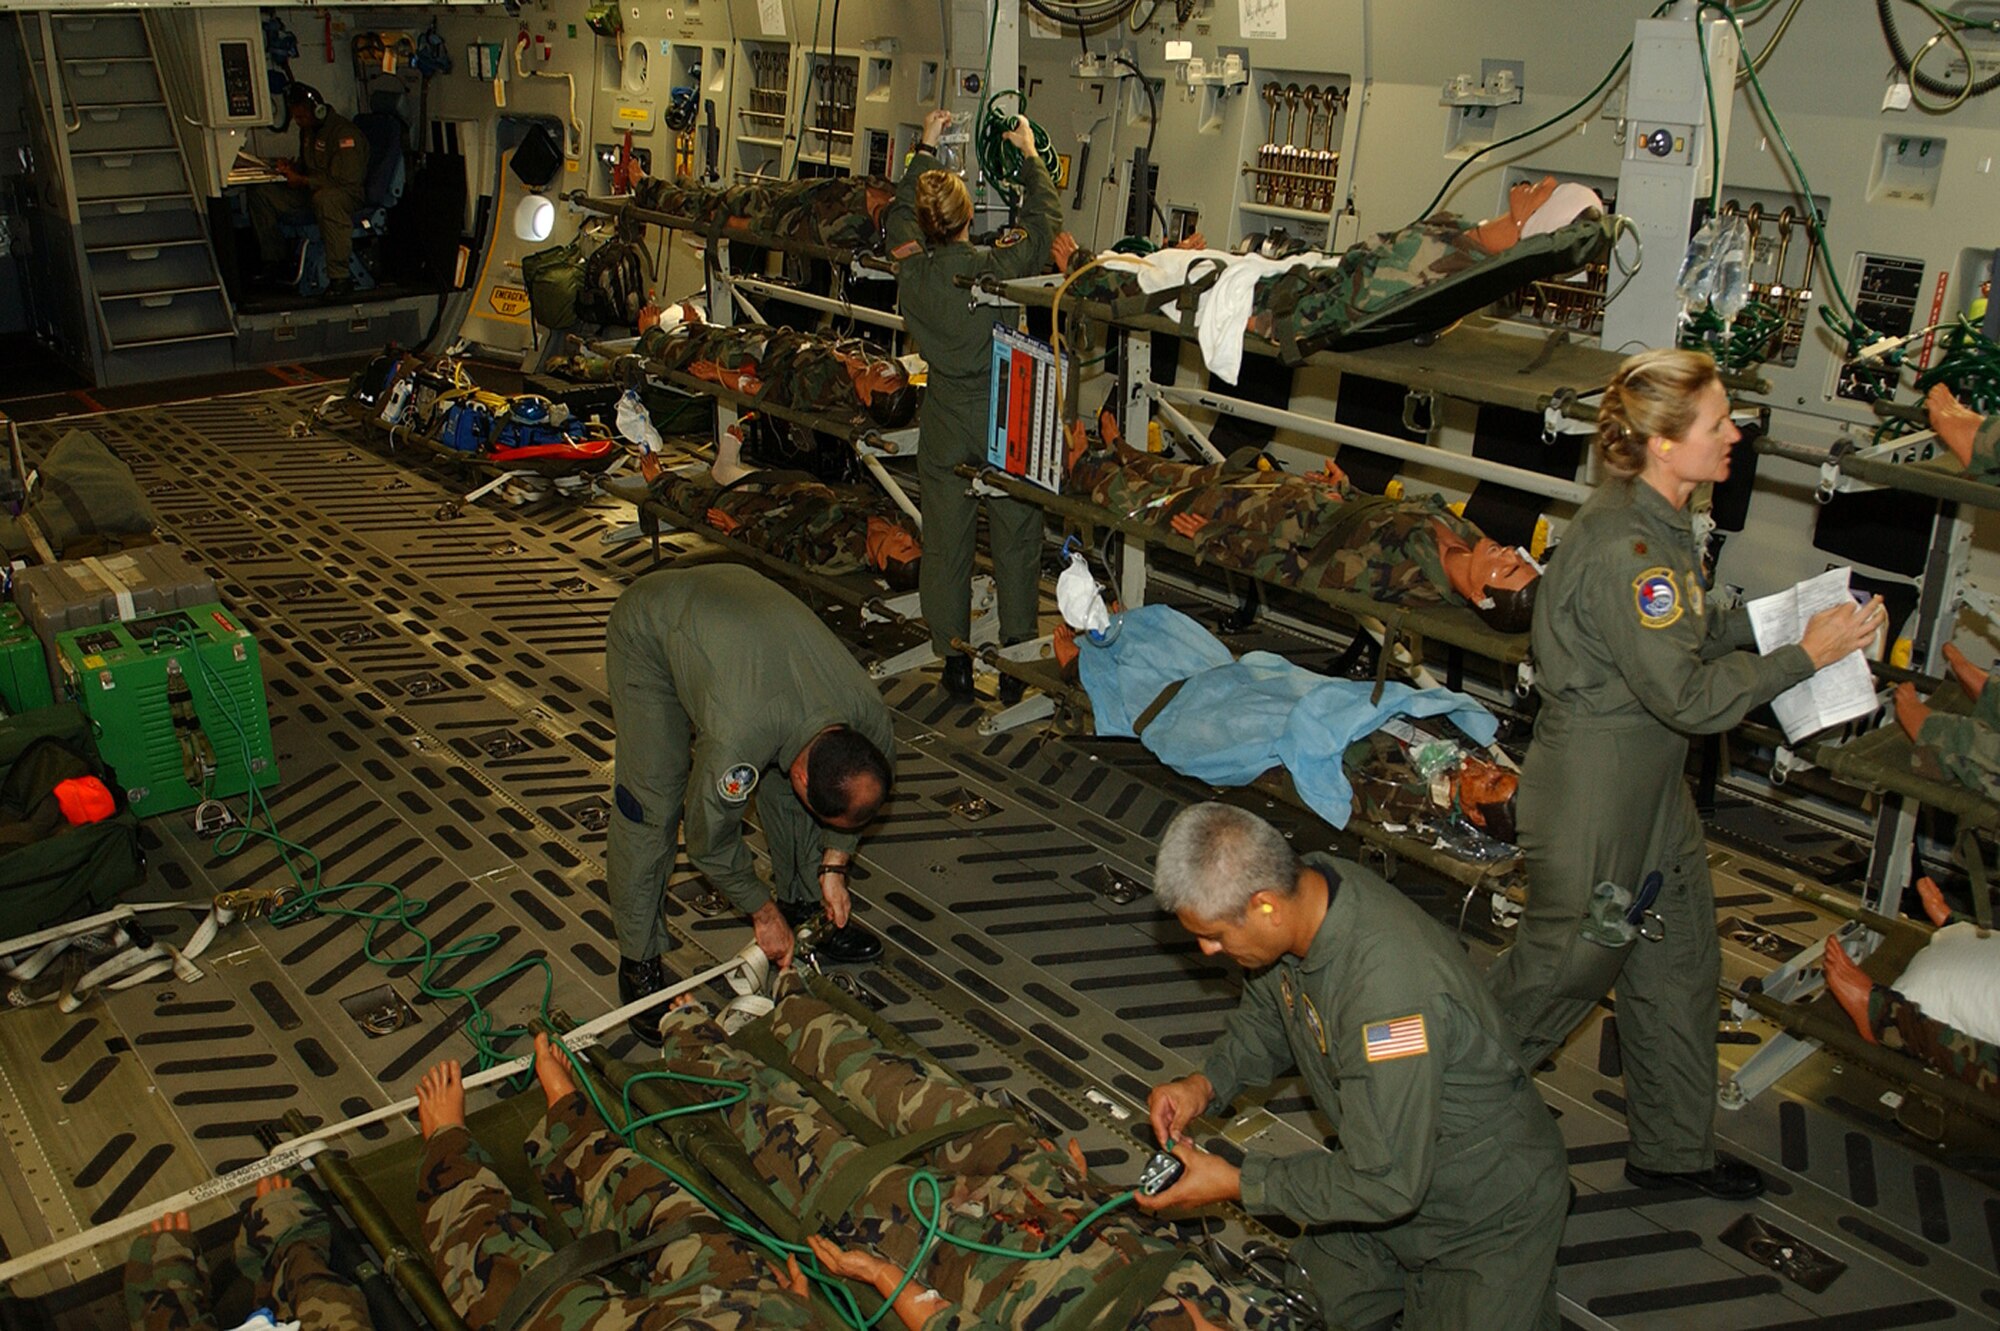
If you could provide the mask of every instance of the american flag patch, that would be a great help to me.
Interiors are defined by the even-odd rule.
[[[1366,1060],[1372,1062],[1428,1054],[1428,1045],[1423,1017],[1420,1013],[1400,1018],[1366,1025],[1363,1031]]]

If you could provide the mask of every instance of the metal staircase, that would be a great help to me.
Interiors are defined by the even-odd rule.
[[[17,14],[41,118],[47,167],[61,187],[47,196],[65,209],[67,226],[79,285],[71,313],[94,328],[93,377],[101,386],[159,377],[165,368],[179,375],[229,367],[236,322],[209,237],[205,202],[195,191],[147,24],[141,13]]]

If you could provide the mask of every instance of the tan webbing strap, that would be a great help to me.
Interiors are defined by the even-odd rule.
[[[1160,1294],[1168,1274],[1184,1257],[1176,1247],[1149,1255],[1097,1282],[1083,1295],[1071,1303],[1051,1325],[1049,1331],[1090,1331],[1101,1324],[1109,1329],[1128,1326],[1140,1310]]]
[[[1957,845],[1958,857],[1968,873],[1975,919],[1980,928],[1991,928],[1993,921],[1991,888],[1988,878],[1984,852],[1975,833],[1970,828],[1960,832]]]
[[[868,1146],[887,1139],[887,1133],[817,1079],[806,1075],[796,1067],[782,1043],[769,1030],[768,1022],[758,1021],[730,1036],[730,1043],[762,1061],[765,1065],[790,1077],[832,1116],[847,1133]]]
[[[1176,680],[1166,686],[1141,712],[1132,724],[1135,735],[1141,735],[1178,694],[1187,680]]]
[[[1402,626],[1406,615],[1400,608],[1385,616],[1373,689],[1370,700],[1372,705],[1379,704],[1384,693],[1388,668],[1396,646],[1402,635]]]
[[[872,1145],[853,1155],[830,1173],[801,1208],[801,1216],[809,1231],[818,1230],[836,1218],[846,1214],[861,1194],[883,1171],[941,1143],[999,1123],[1015,1121],[1012,1112],[994,1107],[984,1107],[917,1131]]]
[[[45,534],[31,513],[23,510],[18,521],[39,560],[46,565],[53,565],[59,562]]]

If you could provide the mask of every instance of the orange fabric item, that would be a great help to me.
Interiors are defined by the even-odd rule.
[[[866,555],[871,566],[878,570],[886,569],[892,562],[909,563],[921,558],[922,552],[919,542],[908,530],[897,524],[872,514],[867,520],[865,543]]]
[[[98,777],[87,776],[64,780],[56,784],[53,791],[62,812],[70,824],[80,826],[103,821],[116,814],[116,804],[112,793]]]
[[[1467,758],[1458,771],[1459,797],[1462,809],[1475,824],[1485,828],[1486,822],[1481,806],[1505,803],[1515,796],[1519,776],[1496,765],[1480,760]]]
[[[1078,659],[1079,651],[1075,638],[1075,632],[1065,621],[1058,624],[1051,634],[1051,651],[1060,671],[1067,677]]]

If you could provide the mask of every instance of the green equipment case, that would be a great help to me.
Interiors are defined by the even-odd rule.
[[[141,816],[181,809],[276,783],[278,773],[270,734],[268,706],[255,639],[223,605],[209,603],[116,623],[59,632],[56,653],[66,692],[91,718],[103,757],[114,771],[132,810]]]
[[[13,604],[0,604],[0,713],[16,715],[52,705],[54,701],[47,658],[41,640],[29,627],[21,612]]]

